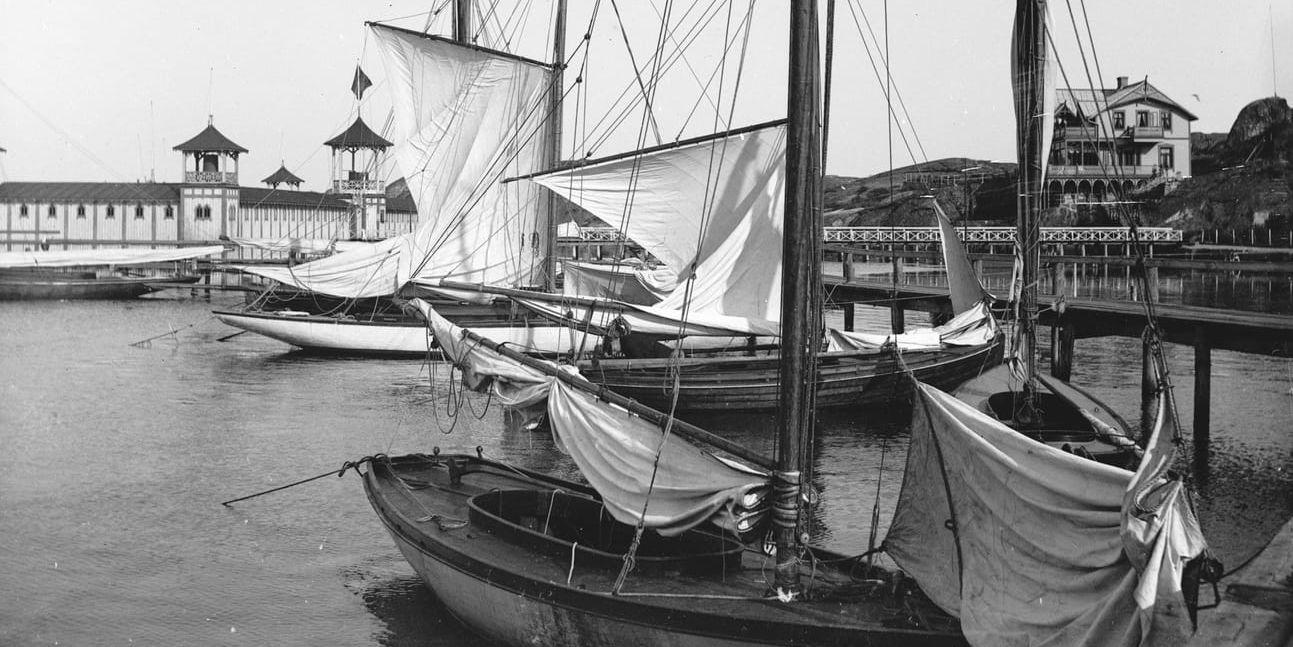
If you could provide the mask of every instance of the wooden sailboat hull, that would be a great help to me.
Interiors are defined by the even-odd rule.
[[[378,456],[363,478],[367,497],[403,555],[452,614],[472,629],[505,645],[726,646],[765,645],[964,645],[963,638],[954,629],[937,631],[907,627],[879,601],[816,601],[786,605],[766,598],[761,554],[746,558],[718,576],[665,570],[644,572],[641,567],[630,576],[621,597],[608,593],[619,569],[617,558],[612,564],[591,565],[581,553],[573,559],[500,534],[478,522],[466,502],[478,494],[521,487],[546,491],[561,490],[561,496],[594,496],[579,485],[466,457],[406,456],[387,460]],[[456,484],[450,476],[449,460],[460,461],[462,476]],[[940,615],[927,601],[920,601],[925,613]],[[834,575],[818,573],[819,582]]]
[[[1013,377],[1009,365],[1000,365],[968,381],[951,393],[958,399],[1039,441],[1063,450],[1085,456],[1106,464],[1134,470],[1141,453],[1131,440],[1134,434],[1129,424],[1113,410],[1077,387],[1048,378],[1040,382],[1036,398],[1043,420],[1033,423],[1021,423],[1010,416],[1012,398],[1021,390],[1019,379]],[[1091,417],[1101,422],[1105,431],[1100,434],[1092,422]],[[1121,442],[1113,442],[1113,436],[1121,436]],[[1048,388],[1048,382],[1061,391]]]
[[[153,277],[132,277],[119,276],[86,278],[74,276],[58,277],[51,273],[23,276],[17,273],[0,277],[0,300],[45,300],[130,299],[158,290],[149,284],[164,281],[171,282],[177,279]]]
[[[669,359],[588,361],[580,365],[581,372],[589,380],[648,405],[667,410],[672,402],[673,379],[671,373],[676,365],[679,371],[677,409],[683,411],[728,410],[770,410],[776,407],[778,388],[778,355],[774,353],[750,357],[698,358],[678,361]],[[957,347],[932,351],[906,351],[901,361],[891,352],[875,353],[834,352],[819,355],[816,403],[819,408],[874,405],[892,398],[896,390],[907,383],[902,364],[910,368],[918,380],[943,389],[949,389],[999,364],[1002,357],[1002,345],[999,339],[988,345],[972,347]]]
[[[304,349],[321,353],[406,357],[425,357],[429,351],[438,353],[424,323],[420,321],[368,321],[308,315],[299,316],[268,312],[214,311],[215,316],[226,324]],[[551,354],[570,353],[579,350],[582,335],[564,327],[545,325],[508,325],[502,322],[486,322],[474,325],[497,340],[537,354]],[[601,340],[592,336],[583,342],[585,349],[590,349]]]

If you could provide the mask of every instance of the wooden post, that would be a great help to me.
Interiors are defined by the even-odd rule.
[[[895,297],[891,304],[891,329],[894,334],[902,334],[905,330],[905,311],[895,292]]]
[[[851,302],[843,305],[844,329],[847,331],[855,331],[855,304]]]
[[[1143,298],[1152,303],[1159,303],[1159,272],[1157,266],[1145,267],[1145,274],[1146,292]]]
[[[1056,312],[1055,323],[1052,327],[1051,352],[1051,376],[1067,381],[1071,378],[1072,360],[1075,334],[1066,312],[1067,275],[1064,263],[1055,263],[1051,265],[1054,293],[1058,296],[1054,305]]]
[[[1195,330],[1194,351],[1194,367],[1193,440],[1196,465],[1201,464],[1206,466],[1210,449],[1210,398],[1211,346],[1204,326],[1197,326]]]
[[[852,252],[843,252],[843,276],[845,284],[854,281],[854,275],[853,256]],[[846,321],[851,320],[851,312],[850,315],[846,315]]]

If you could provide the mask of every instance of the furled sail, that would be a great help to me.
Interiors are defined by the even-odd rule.
[[[194,247],[179,247],[163,249],[110,249],[43,251],[0,252],[0,268],[47,268],[110,265],[132,265],[178,261],[210,255],[217,255],[226,251],[223,245]]]
[[[785,177],[785,124],[776,124],[711,136],[536,177],[533,181],[549,188],[622,231],[676,274],[678,287],[658,304],[659,308],[776,321],[780,318],[780,285]]]
[[[546,400],[546,411],[558,448],[570,455],[589,483],[598,491],[612,516],[625,524],[643,523],[665,535],[675,535],[710,520],[724,527],[743,530],[736,520],[750,517],[750,509],[763,501],[768,477],[764,473],[704,451],[675,434],[664,435],[659,426],[568,385],[555,377],[521,365],[491,350],[463,338],[463,330],[442,317],[426,301],[413,298],[412,303],[422,313],[447,356],[462,369],[465,383],[471,388],[492,390],[495,397],[510,407],[534,407]],[[578,374],[573,367],[552,365],[553,369]]]
[[[1016,129],[1016,142],[1018,166],[1016,251],[1020,267],[1019,295],[1015,301],[1017,326],[1014,348],[1015,357],[1021,358],[1025,375],[1034,374],[1036,297],[1036,283],[1039,274],[1040,224],[1042,193],[1053,135],[1056,98],[1054,68],[1049,64],[1053,54],[1048,41],[1049,12],[1046,0],[1017,0],[1011,43],[1011,73]]]
[[[1180,590],[1184,564],[1207,548],[1179,481],[1167,481],[1156,463],[1144,460],[1136,473],[1101,464],[1034,441],[933,387],[918,383],[907,466],[895,516],[884,545],[894,559],[935,603],[960,619],[965,637],[974,645],[1140,645],[1153,632],[1155,641],[1163,645],[1190,628]],[[1138,510],[1131,500],[1151,488],[1157,489],[1153,511]]]
[[[911,330],[900,334],[885,334],[843,331],[836,329],[827,329],[826,337],[829,351],[865,351],[880,352],[884,346],[891,345],[903,350],[935,350],[948,346],[978,346],[992,342],[999,330],[995,319],[985,303],[979,302],[941,326]]]
[[[388,295],[416,277],[512,286],[536,283],[546,249],[546,200],[540,199],[541,188],[525,183],[499,183],[503,177],[533,172],[543,167],[550,146],[545,107],[552,74],[547,65],[431,36],[374,24],[372,30],[386,67],[386,84],[393,94],[395,157],[419,211],[419,226],[414,232],[293,268],[254,268],[252,272],[306,290],[348,297]]]
[[[562,262],[563,274],[562,290],[565,295],[606,298],[633,304],[650,305],[658,303],[675,289],[677,277],[672,269],[663,267],[653,269],[623,262],[614,265],[583,263],[567,260]]]

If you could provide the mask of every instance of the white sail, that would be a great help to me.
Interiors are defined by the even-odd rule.
[[[376,25],[372,32],[383,59],[394,106],[394,155],[419,211],[419,226],[414,232],[293,268],[255,268],[252,272],[302,289],[347,297],[365,297],[391,294],[413,278],[440,279],[511,286],[537,282],[546,250],[546,201],[540,199],[540,188],[526,183],[499,183],[503,177],[534,172],[542,167],[550,146],[545,106],[552,75],[549,66],[439,38]]]
[[[586,263],[566,260],[562,262],[562,290],[564,295],[604,298],[642,305],[655,305],[676,288],[676,274],[668,268],[662,267],[653,269],[625,263],[611,265]]]
[[[161,249],[110,249],[43,251],[0,252],[0,268],[47,268],[116,265],[132,265],[178,261],[212,255],[222,254],[227,249],[223,246],[180,247]]]
[[[768,476],[764,473],[704,451],[674,433],[665,437],[659,426],[568,385],[557,378],[524,366],[463,337],[463,329],[447,321],[422,299],[411,301],[422,313],[447,357],[463,370],[464,383],[477,390],[489,389],[506,407],[535,407],[544,404],[557,446],[572,457],[579,470],[602,497],[608,511],[620,522],[633,525],[640,521],[664,535],[675,535],[709,520],[728,528],[764,499]],[[555,369],[577,374],[575,367],[550,365]]]
[[[536,177],[534,181],[562,195],[623,232],[676,273],[678,287],[659,304],[659,308],[778,321],[780,316],[780,282],[785,180],[785,127],[776,125],[735,134],[729,134]],[[695,278],[690,287],[683,284],[690,276]]]
[[[1141,645],[1153,630],[1155,644],[1169,644],[1190,630],[1179,583],[1185,562],[1202,553],[1206,546],[1179,482],[1164,480],[1150,460],[1136,473],[1107,466],[1034,441],[934,387],[919,384],[913,414],[912,435],[903,487],[884,548],[936,604],[959,618],[967,640],[973,645]],[[1128,499],[1147,482],[1165,494],[1151,514],[1138,513]]]
[[[955,228],[939,204],[934,199],[933,206],[940,229],[944,262],[954,314],[960,314],[966,312],[978,304],[982,303],[987,294],[969,259],[964,245],[957,234]]]

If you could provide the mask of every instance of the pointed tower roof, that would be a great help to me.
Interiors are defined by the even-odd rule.
[[[279,169],[261,181],[272,187],[276,187],[279,184],[286,184],[292,186],[298,186],[304,181],[286,169],[285,164],[281,163]]]
[[[335,137],[325,142],[326,146],[336,149],[366,148],[383,149],[394,145],[376,133],[363,121],[362,117],[358,117],[353,124],[344,131]]]
[[[184,142],[173,147],[173,150],[188,152],[223,152],[236,154],[249,152],[248,150],[233,142],[214,127],[212,120],[209,118],[208,126],[196,136]]]

